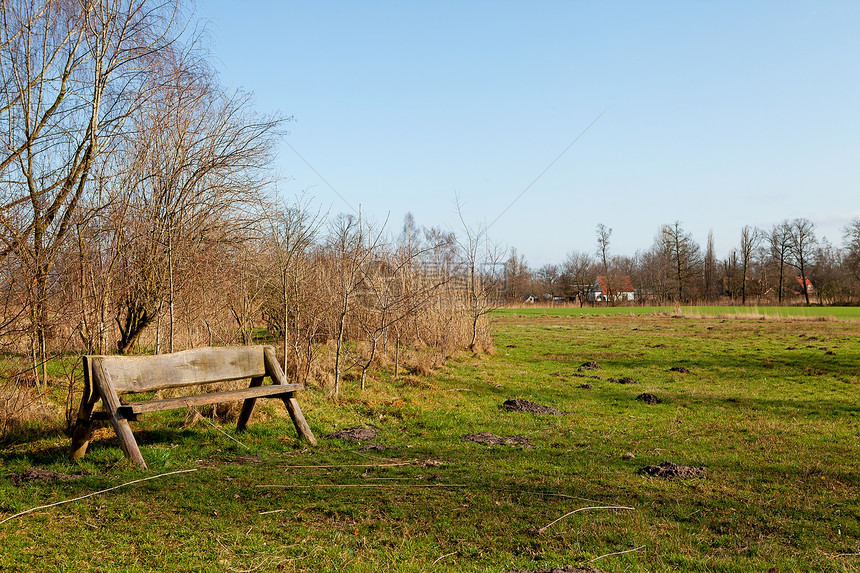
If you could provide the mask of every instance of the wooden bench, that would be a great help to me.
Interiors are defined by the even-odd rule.
[[[118,437],[122,450],[131,461],[146,469],[146,464],[141,454],[128,422],[136,420],[140,413],[244,400],[236,429],[241,431],[247,426],[257,398],[279,398],[283,400],[299,435],[315,446],[316,441],[302,413],[294,394],[304,387],[300,384],[289,384],[271,346],[199,348],[170,354],[150,356],[84,356],[84,390],[78,415],[72,435],[71,460],[79,460],[84,456],[92,434],[93,420],[108,419]],[[166,399],[127,402],[121,401],[120,395],[243,379],[251,378],[249,388]],[[99,400],[103,402],[103,411],[93,411]],[[272,384],[263,385],[265,377],[270,377]]]

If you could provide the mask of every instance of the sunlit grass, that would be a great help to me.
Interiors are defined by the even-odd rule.
[[[688,318],[715,317],[726,318],[792,320],[804,319],[815,320],[845,320],[856,321],[860,320],[860,306],[850,307],[798,306],[713,306],[683,305],[678,308],[671,306],[582,306],[565,304],[553,306],[516,306],[500,308],[493,311],[493,316],[579,316],[583,317],[606,316],[682,316]]]
[[[113,571],[499,571],[581,565],[605,555],[638,549],[599,559],[595,565],[606,571],[857,571],[860,567],[860,470],[860,343],[854,322],[678,318],[656,314],[607,316],[496,313],[494,355],[459,356],[430,377],[377,375],[363,394],[350,379],[338,403],[317,387],[302,392],[299,401],[321,445],[312,449],[298,439],[281,406],[265,405],[242,435],[225,422],[221,428],[242,443],[233,442],[203,422],[188,427],[183,411],[146,416],[133,426],[151,470],[143,473],[126,463],[109,428],[101,429],[80,466],[65,461],[68,439],[57,428],[10,436],[0,450],[4,476],[36,467],[68,473],[91,472],[77,481],[15,485],[0,477],[0,521],[18,511],[80,496],[143,477],[183,469],[195,469],[20,517],[0,526],[0,570],[31,571],[81,569]],[[706,467],[705,477],[668,482],[639,474],[639,468],[664,461]],[[360,426],[374,426],[384,450],[363,450],[362,444],[322,438],[333,431]],[[500,403],[516,396],[569,412],[564,417],[501,412]],[[465,433],[527,436],[533,447],[492,447],[463,440]],[[535,532],[577,508],[612,505],[636,508],[632,510],[589,510],[569,515],[540,534]],[[652,407],[635,399],[642,391],[656,394],[663,402]],[[600,370],[579,370],[585,361],[598,362]],[[626,376],[637,384],[613,383]],[[670,370],[682,365],[689,374]]]

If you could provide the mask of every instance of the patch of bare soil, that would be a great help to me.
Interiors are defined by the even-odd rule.
[[[683,366],[674,366],[670,368],[670,371],[686,374],[690,374],[690,370]]]
[[[498,408],[512,412],[522,412],[538,414],[561,415],[565,413],[557,409],[532,402],[522,399],[516,398],[518,399],[508,399]]]
[[[528,437],[519,435],[515,436],[500,436],[490,433],[482,432],[484,433],[474,433],[463,435],[464,439],[478,443],[489,445],[519,445],[528,448],[533,447]]]
[[[618,379],[614,378],[609,378],[608,380],[615,383],[622,384],[637,384],[637,381],[629,377],[623,377]]]
[[[527,569],[508,570],[504,573],[605,573],[604,571],[593,567],[593,566],[586,564],[582,568],[577,566],[569,565],[563,567],[557,568]]]
[[[582,389],[592,389],[593,387],[591,384],[587,383],[577,386]]]
[[[369,441],[375,439],[377,436],[377,429],[370,427],[363,427],[361,428],[345,429],[323,436],[327,439],[340,439],[360,442],[361,441]]]
[[[697,467],[678,465],[664,460],[659,466],[647,466],[640,469],[638,473],[646,474],[653,477],[657,477],[665,479],[683,479],[703,476],[706,470],[704,466]]]
[[[650,405],[654,405],[662,403],[662,400],[656,396],[650,393],[642,393],[636,397],[636,400],[645,402],[645,403]]]
[[[84,472],[75,475],[71,475],[53,471],[34,468],[29,468],[21,474],[9,474],[7,477],[14,485],[19,486],[25,483],[36,482],[72,481],[89,474],[89,472]]]
[[[584,370],[597,370],[603,368],[595,361],[587,361],[581,365],[578,369],[579,371]]]

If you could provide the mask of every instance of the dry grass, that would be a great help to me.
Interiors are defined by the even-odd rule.
[[[30,425],[40,425],[57,424],[61,418],[63,413],[56,404],[43,398],[38,392],[34,385],[32,378],[21,374],[2,376],[0,383],[0,435],[21,430]]]

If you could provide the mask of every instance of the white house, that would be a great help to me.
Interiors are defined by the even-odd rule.
[[[630,301],[634,301],[635,297],[635,290],[629,276],[616,276],[610,277],[598,275],[588,294],[588,302],[606,302],[611,300],[615,302]]]

